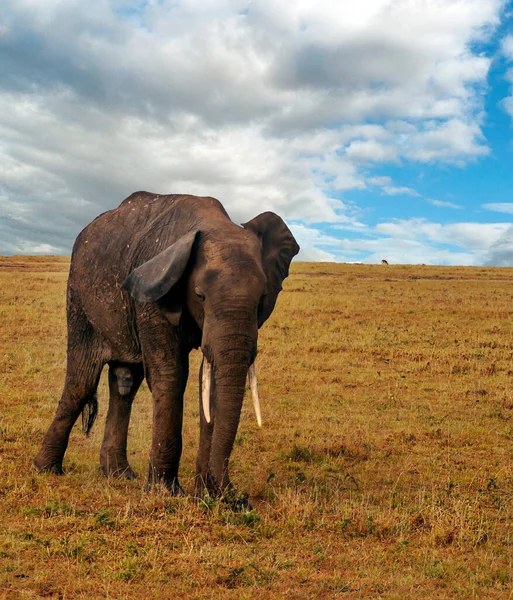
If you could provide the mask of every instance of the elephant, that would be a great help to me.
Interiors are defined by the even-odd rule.
[[[103,367],[109,365],[109,403],[99,463],[104,475],[128,478],[136,477],[127,460],[127,436],[133,400],[144,378],[153,397],[152,436],[147,485],[163,484],[172,495],[184,495],[178,476],[182,447],[183,398],[189,372],[189,355],[192,349],[201,348],[200,385],[200,440],[196,462],[195,495],[238,495],[229,475],[229,461],[239,423],[247,376],[249,380],[259,425],[261,421],[255,365],[259,327],[270,317],[293,257],[300,249],[286,223],[273,212],[264,212],[241,226],[232,222],[222,204],[214,198],[185,195],[162,195],[135,191],[116,208],[98,216],[78,236],[73,247],[67,289],[67,362],[64,388],[53,420],[32,465],[37,472],[63,473],[62,463],[72,427],[81,413],[86,434],[97,416],[97,388]]]

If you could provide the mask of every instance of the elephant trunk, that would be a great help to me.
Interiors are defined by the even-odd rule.
[[[203,456],[201,470],[210,482],[209,486],[221,491],[230,486],[228,471],[228,464],[238,428],[248,373],[256,353],[258,331],[254,315],[248,311],[245,313],[239,310],[236,314],[223,315],[224,319],[215,323],[219,328],[204,327],[202,349],[204,355],[202,374],[202,410],[206,423],[210,423],[208,437],[205,443],[209,450]],[[252,377],[253,383],[257,377]]]
[[[249,351],[244,358],[239,355],[228,362],[215,365],[213,371],[215,382],[214,414],[212,438],[208,469],[218,489],[223,490],[231,484],[228,473],[228,466],[239,423],[245,389],[245,385],[250,358]]]

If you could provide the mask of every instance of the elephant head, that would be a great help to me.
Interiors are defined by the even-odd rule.
[[[239,227],[230,222],[223,221],[191,229],[166,249],[134,270],[122,284],[138,302],[156,302],[170,322],[180,330],[189,321],[194,322],[201,334],[201,350],[203,354],[201,381],[202,408],[200,448],[197,463],[198,477],[209,490],[218,492],[231,486],[228,473],[228,464],[239,422],[246,381],[248,375],[259,423],[260,415],[254,362],[257,351],[258,329],[271,315],[292,259],[299,252],[299,247],[289,229],[280,217],[267,211]]]

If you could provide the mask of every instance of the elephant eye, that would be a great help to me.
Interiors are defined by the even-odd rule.
[[[199,287],[195,287],[194,292],[197,296],[202,302],[205,300],[205,296],[201,291]]]

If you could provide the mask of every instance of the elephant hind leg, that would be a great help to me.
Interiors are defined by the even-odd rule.
[[[107,476],[131,479],[137,477],[127,461],[127,438],[132,405],[135,396],[144,378],[144,372],[142,363],[131,364],[115,362],[109,362],[109,407],[106,421],[104,437],[100,454],[100,463],[102,472]]]
[[[67,368],[64,388],[53,420],[46,434],[41,447],[33,462],[33,466],[36,471],[41,473],[46,472],[57,474],[62,474],[62,462],[68,443],[70,433],[77,419],[85,406],[96,402],[96,392],[102,369],[105,363],[103,350],[99,344],[95,343],[93,336],[88,336],[88,343],[68,347]]]

